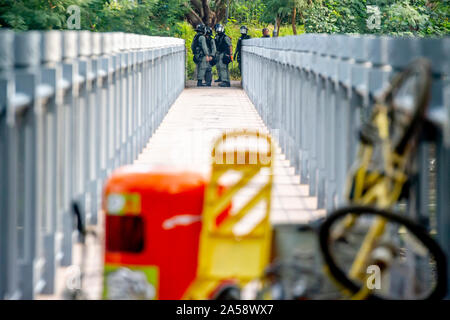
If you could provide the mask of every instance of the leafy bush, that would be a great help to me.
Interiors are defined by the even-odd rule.
[[[82,25],[84,29],[90,29],[94,31],[118,31],[138,33],[143,34],[147,34],[155,29],[149,18],[152,14],[154,4],[150,1],[144,1],[139,5],[134,2],[122,0],[107,2],[100,0],[92,0],[85,3],[82,12],[84,15],[82,19]]]
[[[173,35],[177,26],[177,22],[182,21],[187,8],[183,5],[183,0],[142,0],[138,1],[120,0],[113,1],[101,0],[2,0],[0,4],[0,25],[17,30],[24,30],[35,29],[39,30],[54,29],[66,29],[69,15],[66,11],[71,4],[80,6],[81,22],[81,29],[95,31],[119,31],[153,35]]]
[[[10,28],[21,31],[32,29],[44,30],[53,29],[64,29],[67,19],[66,10],[71,4],[79,5],[83,4],[81,0],[56,0],[52,1],[32,0],[2,0],[0,3],[0,26]]]
[[[372,33],[376,34],[397,35],[407,36],[412,35],[418,36],[437,35],[449,35],[450,31],[448,19],[450,15],[450,5],[448,1],[444,2],[438,2],[422,0],[330,0],[324,0],[320,3],[305,11],[305,28],[306,32],[326,33],[356,33],[365,34]],[[379,28],[369,28],[367,22],[369,15],[367,6],[376,5],[380,13],[380,23]]]
[[[230,18],[229,22],[234,23],[248,24],[253,25],[257,25],[262,22],[262,18],[267,9],[266,6],[265,0],[235,0],[232,5],[230,9]]]
[[[181,22],[183,23],[178,23],[177,33],[177,37],[181,38],[185,40],[186,50],[187,55],[186,56],[186,74],[188,79],[192,79],[194,78],[195,68],[196,67],[194,62],[193,61],[193,54],[191,50],[191,47],[192,41],[195,35],[195,31],[190,24],[186,22]]]

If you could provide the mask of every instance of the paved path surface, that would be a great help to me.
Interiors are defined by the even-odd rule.
[[[181,166],[203,171],[209,171],[212,142],[226,130],[239,129],[256,129],[262,132],[268,131],[245,92],[234,83],[232,88],[220,88],[215,86],[210,88],[201,88],[189,87],[193,84],[188,83],[188,87],[177,100],[146,147],[135,162],[137,164],[159,164]],[[300,179],[294,174],[294,170],[277,147],[277,153],[275,167],[274,187],[272,197],[271,221],[275,224],[286,224],[309,221],[325,214],[324,210],[317,210],[317,199],[308,196],[308,187],[299,183]],[[86,279],[85,288],[89,289],[89,298],[98,299],[101,293],[101,274],[102,253],[101,246],[92,242],[88,249],[89,255],[87,273],[92,276]],[[43,299],[61,298],[60,293],[61,289],[64,285],[63,277],[67,275],[67,269],[59,270],[58,285],[59,289],[57,295],[39,297]],[[245,201],[245,193],[235,199],[236,203]],[[99,240],[102,241],[102,230],[98,230]]]
[[[268,131],[256,110],[244,91],[238,88],[213,88],[190,88],[186,89],[172,107],[159,128],[150,140],[147,146],[135,163],[146,164],[169,164],[179,166],[195,168],[204,171],[209,170],[211,156],[212,143],[225,131],[236,129],[256,129],[262,132]],[[295,222],[305,222],[326,212],[317,210],[317,199],[308,196],[308,186],[299,184],[300,178],[294,174],[294,169],[290,167],[289,163],[277,147],[277,158],[275,164],[275,185],[272,203],[272,214],[271,218],[274,223]]]

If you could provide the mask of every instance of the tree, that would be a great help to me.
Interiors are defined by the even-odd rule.
[[[297,21],[297,14],[298,12],[302,20],[304,20],[304,14],[306,10],[314,5],[321,5],[323,1],[319,0],[291,0],[292,12],[292,24],[293,32],[296,36],[297,32],[297,27],[296,29]]]
[[[275,19],[276,29],[278,35],[282,21],[286,18],[289,13],[291,8],[289,2],[292,0],[267,0],[266,3],[266,20],[273,21],[272,19]]]
[[[368,14],[366,6],[366,1],[356,0],[323,0],[321,5],[312,5],[305,13],[305,31],[309,33],[366,33]]]
[[[185,16],[188,22],[194,27],[199,24],[205,24],[211,27],[220,22],[224,20],[226,13],[227,0],[191,0],[185,2],[185,6],[188,8],[187,12]]]
[[[302,14],[303,16],[303,10],[307,8],[308,6],[312,4],[312,0],[290,0],[290,6],[292,7],[291,22],[294,35],[297,35],[297,26],[296,28],[297,22],[297,11],[299,11],[301,16]]]
[[[303,18],[304,11],[311,6],[316,3],[317,4],[321,2],[320,0],[312,1],[314,0],[266,0],[266,9],[268,14],[273,16],[273,13],[275,13],[275,17],[277,29],[277,34],[279,34],[280,25],[284,22],[288,22],[286,21],[290,16],[290,21],[294,35],[298,34],[297,33],[297,15],[299,15]]]

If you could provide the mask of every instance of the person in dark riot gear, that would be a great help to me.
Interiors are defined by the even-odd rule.
[[[224,87],[230,87],[230,77],[229,73],[228,64],[233,61],[233,51],[231,38],[225,34],[225,28],[220,24],[216,24],[215,29],[216,33],[215,42],[217,50],[217,68],[219,75],[219,79],[221,82],[219,86]]]
[[[194,61],[197,67],[197,86],[204,86],[203,81],[208,70],[208,68],[212,68],[211,67],[209,62],[213,59],[212,58],[211,54],[207,45],[206,34],[206,27],[203,23],[197,26],[196,31],[197,33],[192,42],[191,49],[194,55]]]
[[[206,27],[206,40],[209,51],[211,55],[212,59],[209,63],[209,65],[206,71],[205,77],[205,81],[206,85],[210,87],[212,82],[212,67],[217,64],[216,63],[216,56],[217,52],[214,38],[213,37],[213,33],[211,28],[210,27]]]
[[[246,26],[242,26],[240,29],[241,36],[238,41],[236,49],[234,56],[234,59],[238,61],[239,67],[240,72],[242,72],[241,65],[241,57],[242,41],[251,38],[248,34],[248,29]]]

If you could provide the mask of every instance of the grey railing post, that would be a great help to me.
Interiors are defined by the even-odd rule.
[[[82,210],[84,220],[90,216],[90,194],[88,193],[89,167],[89,153],[88,144],[90,140],[88,122],[88,117],[90,105],[90,93],[92,85],[91,70],[91,62],[89,59],[91,47],[90,34],[88,31],[79,31],[77,39],[77,58],[76,63],[78,68],[78,72],[75,76],[75,81],[78,82],[78,94],[75,98],[74,105],[74,135],[75,141],[74,145],[75,149],[74,156],[75,161],[74,166],[75,170],[74,177],[76,181],[75,188],[75,198]]]
[[[55,285],[54,281],[56,269],[56,253],[60,250],[57,249],[56,236],[59,235],[59,225],[58,216],[61,193],[57,186],[63,177],[61,167],[60,143],[64,137],[60,134],[62,129],[60,125],[61,115],[62,94],[59,86],[62,75],[62,71],[60,67],[61,57],[61,34],[57,31],[50,31],[41,33],[41,77],[39,86],[40,92],[39,98],[43,99],[42,105],[45,127],[44,139],[45,149],[45,175],[44,180],[47,181],[44,191],[45,201],[45,221],[43,242],[45,262],[44,275],[45,286],[42,291],[42,293],[50,294],[54,292]]]
[[[100,62],[99,58],[100,48],[100,41],[98,33],[90,33],[90,47],[89,58],[91,62],[91,68],[89,76],[91,79],[91,89],[89,95],[89,109],[87,113],[88,140],[86,146],[88,150],[88,163],[87,188],[90,195],[89,207],[86,211],[88,214],[86,222],[89,224],[96,224],[98,219],[97,215],[98,215],[101,193],[99,189],[100,184],[98,180],[99,174],[99,151],[100,153],[99,143],[101,131],[101,125],[99,122],[100,107],[102,104],[101,88],[102,84],[102,78],[100,74]]]
[[[301,184],[309,184],[308,161],[308,148],[309,144],[308,139],[308,109],[309,103],[308,99],[309,77],[308,61],[309,57],[309,46],[310,42],[308,37],[298,38],[299,47],[297,48],[300,52],[299,60],[300,76],[300,89],[301,95],[299,103],[300,103],[300,109],[299,138],[299,171]]]
[[[10,160],[14,161],[13,155],[14,149],[14,143],[10,134],[12,128],[8,125],[7,120],[8,111],[12,108],[15,86],[13,73],[14,61],[14,33],[9,30],[0,30],[0,57],[0,154],[3,155],[0,159],[0,181],[2,181],[0,192],[0,299],[21,295],[18,285],[18,281],[16,277],[15,264],[17,260],[14,254],[16,244],[13,226],[14,216],[10,210],[12,196],[13,186],[7,183],[9,176]]]
[[[354,97],[351,85],[351,68],[353,61],[351,54],[351,49],[348,36],[343,36],[339,35],[337,42],[340,54],[340,60],[338,63],[338,81],[339,85],[338,90],[338,96],[339,106],[338,113],[342,115],[339,120],[340,128],[340,133],[339,140],[340,144],[337,148],[340,150],[338,160],[339,170],[341,174],[339,180],[341,183],[341,195],[342,197],[345,190],[345,178],[352,163],[355,150],[355,146],[353,145],[355,130],[353,123],[355,116],[355,107]]]
[[[65,179],[61,186],[64,193],[63,230],[62,249],[63,255],[61,259],[61,266],[67,266],[71,264],[72,260],[73,228],[71,212],[71,201],[75,199],[77,183],[76,172],[76,151],[75,147],[76,143],[76,106],[78,99],[79,90],[78,71],[78,66],[76,59],[78,55],[77,42],[78,33],[75,31],[64,31],[62,34],[62,55],[63,61],[62,66],[63,74],[62,85],[64,92],[63,100],[64,126],[65,130],[63,146]]]
[[[325,37],[323,40],[322,55],[324,58],[324,71],[326,75],[325,92],[325,123],[326,133],[324,147],[325,148],[324,153],[326,168],[325,176],[326,178],[326,187],[325,191],[326,201],[326,208],[329,212],[336,207],[337,198],[336,181],[336,174],[337,132],[338,134],[337,125],[337,79],[338,75],[337,62],[338,62],[337,58],[338,54],[334,45],[334,37]]]
[[[327,132],[332,128],[326,128],[326,114],[330,112],[330,107],[327,103],[327,79],[325,67],[326,65],[325,58],[326,52],[324,52],[324,47],[326,35],[318,35],[314,42],[315,42],[315,47],[314,51],[316,54],[316,62],[313,67],[316,75],[317,89],[317,101],[315,105],[316,113],[316,146],[315,144],[316,152],[316,176],[317,182],[316,193],[318,200],[318,208],[325,208],[326,194],[325,196],[326,188],[326,162],[330,159],[325,159],[326,137]]]
[[[9,213],[15,220],[9,231],[15,233],[17,254],[20,262],[11,273],[20,272],[19,282],[22,299],[32,299],[36,293],[41,292],[45,285],[43,275],[46,262],[43,247],[45,240],[45,233],[46,223],[49,218],[49,213],[46,209],[45,192],[46,154],[44,148],[37,148],[46,144],[45,111],[37,90],[40,82],[40,44],[41,36],[39,31],[15,34],[15,96],[22,99],[14,101],[9,110],[10,130],[11,138],[15,140],[15,151],[10,152],[10,164],[8,181],[13,182],[10,186],[13,191]]]

